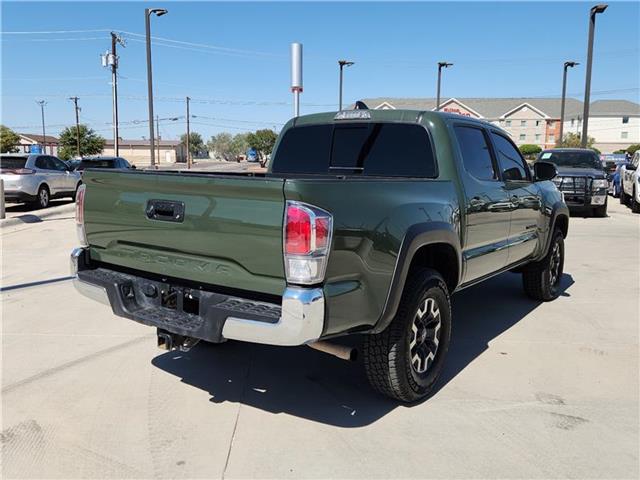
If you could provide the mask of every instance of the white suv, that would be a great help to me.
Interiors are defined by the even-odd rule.
[[[0,176],[4,183],[5,201],[10,202],[23,202],[34,203],[36,207],[44,208],[48,206],[51,198],[68,197],[75,199],[77,189],[81,182],[80,173],[71,170],[69,166],[55,156],[40,154],[2,154],[0,158]]]
[[[640,213],[640,180],[638,167],[640,162],[640,149],[634,153],[634,154],[631,160],[628,164],[622,166],[620,172],[620,202],[625,205],[629,205],[634,213]]]

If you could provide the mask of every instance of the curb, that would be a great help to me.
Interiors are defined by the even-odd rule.
[[[46,218],[56,215],[66,213],[70,213],[75,211],[75,202],[64,205],[53,207],[39,214],[34,214],[26,212],[17,216],[0,220],[0,228],[3,229],[11,226],[38,223],[42,222]]]

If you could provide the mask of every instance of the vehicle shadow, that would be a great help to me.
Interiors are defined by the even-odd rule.
[[[40,209],[37,205],[30,203],[18,203],[14,204],[5,204],[5,212],[31,212],[44,211],[47,209]],[[49,207],[50,208],[64,205],[70,203],[74,203],[69,199],[54,199],[50,200]]]
[[[188,352],[168,352],[154,358],[151,363],[158,368],[180,378],[182,382],[208,392],[212,403],[236,402],[273,413],[283,413],[330,425],[349,428],[363,427],[376,421],[397,407],[410,407],[376,394],[367,383],[362,362],[346,362],[306,347],[277,347],[237,342],[227,342],[219,345],[200,344]],[[490,341],[514,325],[540,304],[527,298],[522,291],[520,275],[507,273],[465,290],[453,296],[454,323],[452,331],[452,341],[445,368],[432,397],[476,358],[486,350]],[[564,294],[574,282],[570,275],[564,274],[561,285]],[[361,336],[352,336],[340,342],[358,345],[362,340]]]

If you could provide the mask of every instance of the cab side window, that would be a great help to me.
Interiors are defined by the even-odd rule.
[[[506,138],[502,135],[492,132],[491,134],[502,173],[504,181],[525,181],[529,180],[528,169],[522,157],[516,147]]]
[[[468,126],[455,126],[454,128],[456,137],[461,151],[464,167],[467,172],[477,179],[482,180],[496,180],[498,176],[493,163],[488,140],[483,130],[479,128]]]

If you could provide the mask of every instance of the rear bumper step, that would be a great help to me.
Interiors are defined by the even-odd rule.
[[[85,248],[76,248],[71,255],[71,271],[76,289],[85,296],[111,307],[115,314],[143,324],[156,327],[176,334],[217,343],[229,339],[275,345],[300,345],[319,340],[324,325],[325,305],[322,288],[306,288],[290,286],[285,289],[281,305],[250,300],[223,294],[165,283],[103,268],[90,268],[87,263],[88,253]]]

